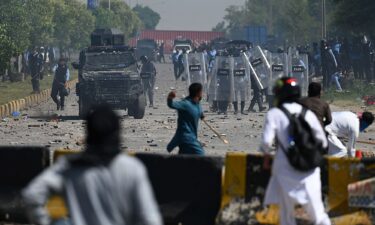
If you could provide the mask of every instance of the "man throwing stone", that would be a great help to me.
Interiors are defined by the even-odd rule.
[[[189,88],[189,96],[185,98],[180,101],[175,101],[172,99],[176,98],[176,92],[174,91],[170,92],[168,96],[167,103],[170,108],[177,110],[178,114],[178,123],[177,130],[173,138],[167,147],[168,152],[172,152],[174,148],[179,147],[179,154],[183,154],[204,155],[204,151],[201,144],[198,140],[198,129],[199,119],[204,119],[204,117],[200,103],[203,95],[203,86],[199,83],[192,83]]]

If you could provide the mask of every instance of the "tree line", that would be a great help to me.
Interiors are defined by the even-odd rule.
[[[246,0],[245,4],[241,6],[231,6],[226,9],[226,14],[223,21],[213,28],[214,31],[223,31],[230,35],[248,25],[266,26],[269,34],[292,44],[302,44],[321,39],[322,4],[323,0]],[[371,0],[325,0],[326,9],[327,37],[346,36],[361,35],[365,34],[370,35],[375,35],[375,1]]]
[[[86,9],[86,5],[77,0],[1,0],[0,9],[0,75],[9,65],[10,58],[20,54],[35,47],[46,46],[51,46],[58,47],[61,52],[71,49],[77,50],[89,45],[90,41],[90,33],[96,28],[117,28],[123,31],[126,38],[129,38],[137,33],[137,31],[143,28],[154,29],[157,25],[160,19],[159,15],[148,7],[138,6],[133,10],[123,0],[111,0],[111,9],[109,9],[107,1],[101,1],[100,6],[92,11]],[[153,23],[149,24],[151,16]]]

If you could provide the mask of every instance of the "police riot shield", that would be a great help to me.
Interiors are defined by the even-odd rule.
[[[250,63],[245,55],[245,53],[241,53],[240,55],[236,56],[233,57],[233,66],[232,70],[233,72],[234,86],[234,90],[233,101],[236,102],[245,101],[249,100],[250,96],[250,77],[251,71],[250,67],[251,67]]]
[[[289,74],[291,77],[295,77],[297,80],[301,88],[301,95],[303,96],[307,96],[308,92],[309,79],[308,74],[309,74],[308,67],[308,55],[306,54],[300,54],[298,50],[294,48],[289,48],[288,53]]]
[[[261,88],[259,84],[258,86],[259,88],[264,89],[268,88],[270,75],[271,67],[263,51],[260,47],[261,46],[257,46],[257,47],[251,50],[250,60],[252,65],[252,66],[256,72],[257,75],[262,87]]]
[[[186,67],[185,65],[186,71],[186,77],[187,85],[189,86],[193,83],[200,83],[205,87],[207,83],[207,77],[206,68],[205,57],[203,53],[190,53],[185,55],[185,61]]]
[[[228,56],[218,56],[215,61],[215,68],[213,72],[214,72],[211,87],[212,85],[214,93],[213,98],[213,100],[218,101],[226,101],[231,102],[233,98],[234,90],[234,79],[233,70],[230,69],[233,68],[233,58]]]
[[[273,87],[278,79],[288,76],[288,55],[285,53],[274,53],[268,52],[267,57],[269,61],[271,67],[271,71],[268,86],[268,95],[273,95],[273,91],[271,87]]]

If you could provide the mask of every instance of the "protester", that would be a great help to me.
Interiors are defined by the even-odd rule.
[[[327,225],[331,224],[328,216],[325,212],[321,194],[320,167],[304,172],[298,170],[290,164],[286,155],[289,150],[291,139],[289,135],[289,126],[291,122],[288,118],[287,114],[281,110],[281,106],[291,114],[300,114],[305,112],[305,121],[309,124],[316,139],[320,140],[323,146],[327,147],[327,140],[324,132],[321,126],[316,126],[319,122],[315,115],[310,110],[304,111],[302,106],[297,102],[301,94],[300,88],[295,78],[283,78],[277,81],[274,89],[277,105],[267,113],[261,144],[261,150],[265,153],[264,168],[269,170],[270,164],[270,152],[274,142],[278,143],[276,153],[272,167],[272,175],[267,188],[264,205],[275,204],[280,206],[280,225],[295,225],[295,207],[297,204],[302,205],[309,217],[313,222],[313,224],[323,225]]]
[[[162,221],[147,177],[147,173],[143,165],[136,158],[120,153],[121,138],[120,119],[108,106],[99,106],[93,108],[87,119],[87,148],[85,152],[67,157],[61,157],[55,164],[33,180],[23,192],[24,201],[32,223],[43,225],[49,225],[51,220],[45,207],[46,202],[53,193],[63,196],[69,210],[69,215],[74,225],[93,225],[126,224],[161,225]]]
[[[70,77],[70,72],[65,59],[62,58],[61,57],[57,66],[53,68],[53,70],[55,74],[52,86],[51,95],[51,97],[56,104],[57,106],[57,110],[64,110],[65,104],[65,98],[68,94],[68,92],[66,88],[67,86],[67,81],[69,81]],[[57,98],[58,94],[60,98],[60,99]]]
[[[321,99],[321,90],[322,88],[320,83],[313,82],[309,84],[308,91],[308,97],[306,98],[301,99],[300,102],[303,106],[309,109],[314,112],[317,117],[323,128],[331,123],[332,120],[330,107],[329,104],[322,100]]]
[[[332,112],[332,123],[325,128],[328,133],[328,139],[329,143],[328,154],[332,156],[339,157],[344,157],[346,156],[351,157],[355,156],[356,148],[355,150],[356,141],[359,136],[359,133],[362,132],[374,122],[374,115],[370,112],[365,112],[359,116],[351,112],[346,111],[344,112]],[[339,138],[347,138],[347,145],[345,146]]]
[[[198,140],[198,127],[199,119],[204,119],[204,115],[201,107],[200,102],[203,96],[203,88],[202,84],[198,83],[192,83],[189,88],[189,96],[180,101],[172,101],[177,96],[175,91],[170,92],[167,99],[169,107],[178,111],[178,120],[177,129],[176,133],[171,141],[167,147],[168,152],[172,152],[174,148],[179,147],[179,154],[185,154],[204,155],[204,151],[201,144]]]
[[[144,88],[144,92],[147,93],[149,101],[150,102],[149,107],[153,107],[154,105],[154,87],[156,79],[156,69],[154,65],[147,57],[148,56],[141,56],[142,67],[141,68],[141,75]]]

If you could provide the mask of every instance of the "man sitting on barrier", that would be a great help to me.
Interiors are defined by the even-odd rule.
[[[307,153],[301,149],[309,146],[308,153],[314,153],[319,154],[319,158],[322,159],[320,151],[327,146],[327,140],[323,129],[319,124],[317,117],[309,110],[296,103],[300,97],[301,91],[295,78],[282,78],[276,82],[274,90],[277,106],[271,109],[267,114],[261,144],[261,150],[265,153],[264,162],[264,169],[269,169],[270,159],[269,153],[275,141],[277,144],[277,148],[272,167],[272,175],[267,187],[264,205],[276,204],[280,207],[280,225],[295,225],[295,206],[298,204],[303,206],[310,219],[317,225],[330,225],[331,223],[328,216],[325,212],[321,194],[321,184],[319,163],[310,163],[311,160],[306,160],[306,155],[303,155],[304,162],[309,161],[306,165],[299,165],[299,167],[288,158],[296,151]],[[307,125],[303,128],[310,127],[305,130],[297,125]],[[298,138],[304,137],[302,141]],[[319,144],[319,148],[314,148]],[[300,132],[297,133],[298,127]]]
[[[168,96],[167,103],[169,107],[178,111],[178,124],[176,133],[171,141],[167,147],[167,151],[169,152],[173,151],[174,148],[179,147],[179,154],[187,154],[204,155],[204,151],[201,144],[198,140],[198,127],[199,119],[204,119],[204,117],[200,102],[203,96],[203,86],[199,83],[192,83],[189,88],[189,96],[180,101],[173,101],[174,98],[176,98],[176,92],[174,91],[170,92]]]
[[[53,193],[64,197],[68,207],[72,224],[79,225],[137,224],[152,225],[162,225],[161,217],[148,180],[146,169],[138,160],[121,153],[120,146],[120,118],[107,106],[100,106],[93,108],[87,119],[87,149],[83,153],[60,158],[58,162],[38,176],[22,193],[27,207],[31,222],[40,225],[48,225],[51,221],[45,207],[47,201]]]
[[[343,157],[347,156],[350,157],[354,157],[356,152],[355,145],[360,132],[362,132],[374,122],[374,115],[370,112],[365,112],[359,116],[351,112],[347,111],[348,112],[332,112],[332,123],[325,128],[328,134],[328,139],[329,143],[328,154],[337,157]],[[343,138],[347,139],[347,145],[345,146],[339,138]]]

